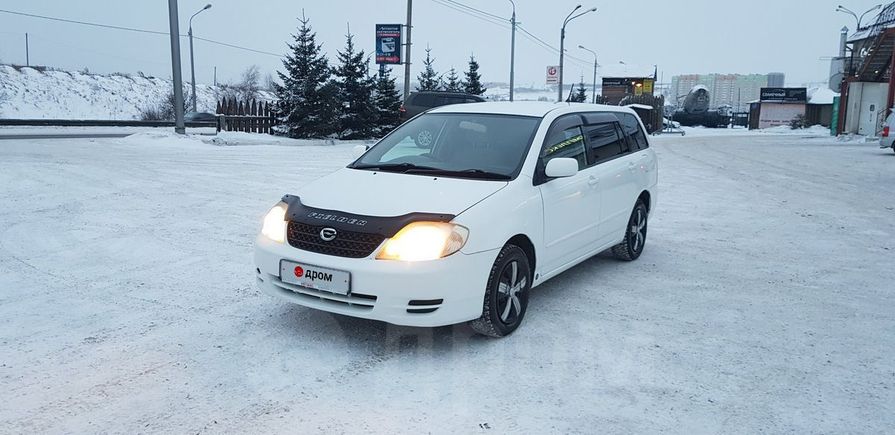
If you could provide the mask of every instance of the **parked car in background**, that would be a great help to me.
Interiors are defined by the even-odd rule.
[[[217,123],[217,117],[215,114],[204,112],[187,112],[184,116],[185,122],[200,122]]]
[[[422,91],[411,93],[400,108],[401,114],[401,121],[405,121],[415,116],[432,108],[454,104],[477,103],[486,101],[483,97],[476,95],[464,93],[439,91]]]
[[[469,321],[472,329],[486,336],[501,337],[512,333],[521,323],[528,307],[529,290],[606,249],[622,260],[635,261],[645,249],[648,218],[657,204],[658,163],[639,117],[629,108],[585,104],[493,103],[438,107],[408,121],[374,145],[353,163],[286,196],[267,213],[255,245],[255,269],[258,286],[268,294],[315,309],[402,325],[433,327]]]
[[[884,123],[882,131],[880,134],[880,148],[883,149],[889,148],[895,150],[895,111],[894,113],[889,114]]]

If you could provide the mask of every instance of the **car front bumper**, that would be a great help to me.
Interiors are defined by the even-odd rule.
[[[265,293],[304,306],[334,313],[408,326],[433,327],[455,324],[478,318],[482,311],[484,293],[490,270],[497,255],[497,250],[471,254],[457,253],[438,260],[419,262],[404,262],[369,258],[357,259],[318,254],[297,249],[287,243],[281,244],[260,236],[256,239],[254,256],[258,286]],[[280,278],[280,260],[284,260],[350,272],[350,292],[347,296],[301,287],[283,282]]]

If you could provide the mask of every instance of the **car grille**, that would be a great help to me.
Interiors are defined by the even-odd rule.
[[[317,226],[291,221],[288,225],[287,238],[290,245],[301,250],[335,256],[353,258],[366,258],[384,241],[385,237],[381,235],[343,230],[339,230],[335,239],[327,242],[320,238],[320,232],[327,226]]]

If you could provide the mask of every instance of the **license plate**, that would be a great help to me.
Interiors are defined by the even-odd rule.
[[[283,282],[296,285],[307,288],[343,295],[348,295],[350,292],[350,274],[349,272],[284,260],[281,260],[281,266],[280,277]]]

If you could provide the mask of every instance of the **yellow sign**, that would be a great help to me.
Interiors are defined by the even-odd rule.
[[[653,94],[654,88],[654,82],[655,81],[647,79],[649,80],[644,80],[643,85],[643,93],[649,94]]]
[[[644,87],[644,85],[640,83],[637,83],[634,88],[635,92],[635,96],[639,96],[643,95]]]

